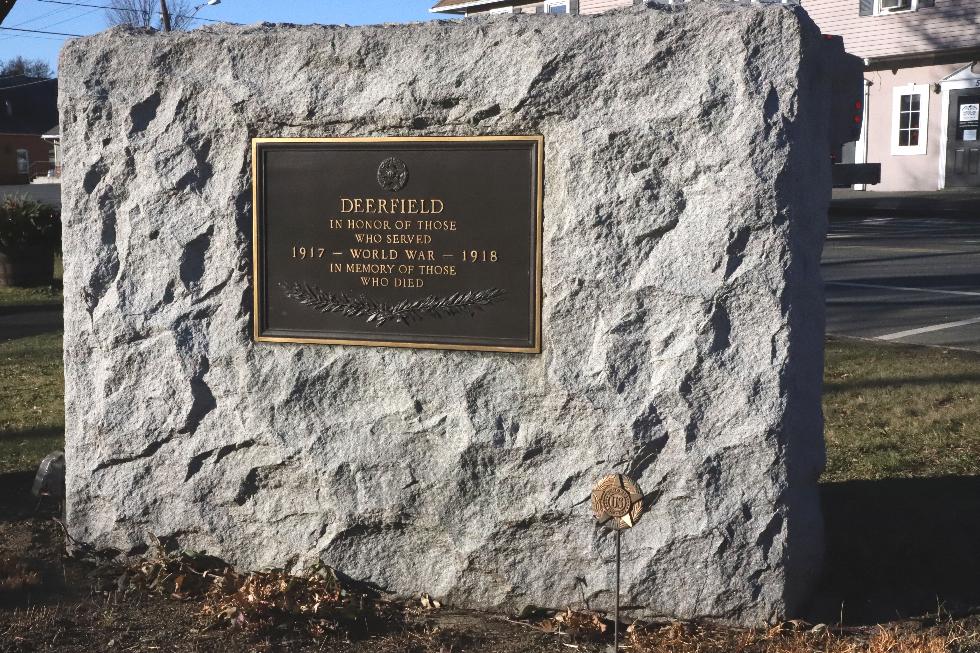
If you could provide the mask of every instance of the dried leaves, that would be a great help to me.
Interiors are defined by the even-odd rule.
[[[331,568],[320,566],[299,577],[280,570],[240,573],[219,559],[199,553],[183,551],[168,554],[158,541],[151,556],[124,563],[100,564],[94,575],[102,580],[102,589],[121,593],[150,592],[181,601],[202,601],[201,615],[207,622],[206,628],[227,627],[260,632],[285,629],[298,629],[317,639],[332,634],[347,636],[387,632],[402,624],[403,608],[374,594],[342,584]]]
[[[0,602],[10,599],[14,599],[25,592],[40,586],[42,581],[39,571],[26,562],[3,557],[0,561]]]
[[[375,596],[352,592],[342,586],[331,569],[327,567],[320,567],[303,576],[294,576],[278,570],[242,575],[229,570],[211,588],[205,597],[204,614],[214,618],[216,624],[260,630],[278,627],[288,624],[302,628],[316,638],[332,633],[341,634],[385,632],[402,620],[400,608]]]
[[[607,622],[599,613],[587,611],[576,611],[568,607],[565,611],[559,612],[553,616],[537,622],[536,626],[542,631],[560,636],[566,636],[573,641],[597,641],[604,638],[608,629],[611,633],[611,623]]]
[[[926,653],[956,653],[973,650],[980,644],[980,634],[967,632],[954,624],[918,631],[908,626],[879,626],[869,629],[834,630],[822,624],[812,627],[802,622],[792,621],[767,629],[744,630],[678,622],[665,625],[631,625],[627,630],[627,642],[636,653]]]
[[[653,624],[635,622],[622,631],[621,644],[624,649],[636,653],[962,653],[980,651],[980,632],[966,629],[956,621],[941,622],[931,627],[918,627],[916,622],[859,629],[836,629],[820,624],[814,626],[795,619],[769,628],[740,629],[702,623],[676,622]],[[611,641],[612,625],[601,613],[573,610],[569,608],[542,620],[533,617],[541,612],[537,608],[521,614],[522,622],[563,639],[566,646],[583,650],[593,650],[597,643]]]
[[[384,635],[397,630],[410,637],[431,637],[435,631],[412,629],[411,618],[422,616],[422,624],[429,623],[432,612],[443,608],[440,602],[424,592],[406,605],[388,601],[371,590],[340,579],[330,567],[317,567],[298,577],[281,570],[239,573],[217,558],[193,552],[167,553],[158,542],[150,556],[123,564],[102,562],[96,571],[104,590],[124,594],[141,591],[157,593],[180,601],[200,601],[206,629],[227,628],[243,630],[263,636],[275,631],[302,632],[318,640],[327,637],[352,637]],[[793,620],[767,629],[738,629],[699,623],[679,622],[654,624],[632,623],[623,633],[624,649],[639,653],[956,653],[980,650],[980,632],[966,629],[958,621],[941,621],[928,626],[915,622],[861,629],[837,629]],[[564,646],[592,651],[611,640],[612,623],[600,612],[571,609],[555,612],[529,606],[514,622],[560,638]],[[0,566],[0,579],[17,576],[24,569]]]
[[[434,610],[439,609],[443,606],[441,602],[432,598],[428,593],[422,593],[420,598],[421,606],[427,610]]]

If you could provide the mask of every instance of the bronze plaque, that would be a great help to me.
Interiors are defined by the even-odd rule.
[[[258,139],[253,140],[254,232],[254,327],[256,341],[387,346],[541,353],[541,247],[543,138],[539,136],[489,136],[481,137]]]

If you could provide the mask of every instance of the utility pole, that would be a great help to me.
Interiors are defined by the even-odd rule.
[[[0,25],[5,20],[7,16],[13,8],[15,4],[16,0],[0,0]]]
[[[161,8],[162,27],[164,32],[171,32],[171,19],[169,11],[167,5],[166,0],[160,0]]]

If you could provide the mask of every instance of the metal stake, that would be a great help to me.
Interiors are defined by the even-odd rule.
[[[621,553],[621,534],[624,529],[632,528],[643,514],[643,495],[635,481],[621,474],[615,474],[604,477],[592,492],[592,508],[598,523],[608,529],[615,531],[616,550],[615,571],[614,645],[609,650],[618,653],[619,644]]]
[[[614,632],[614,651],[618,651],[618,642],[619,636],[618,632],[620,617],[619,613],[620,609],[620,575],[621,553],[621,531],[617,530],[615,539],[616,541],[616,587]]]

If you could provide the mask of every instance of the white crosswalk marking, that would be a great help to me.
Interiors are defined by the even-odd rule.
[[[865,288],[899,291],[941,294],[963,296],[971,296],[980,297],[980,292],[933,289],[875,284],[851,282],[835,282],[829,281],[824,284],[830,286],[835,286]]]
[[[975,318],[927,326],[879,336],[878,339],[885,340],[895,340],[903,338],[941,330],[976,324],[980,323],[980,316]]]
[[[929,216],[852,218],[832,221],[829,225],[822,262],[827,296],[827,333],[884,341],[963,348],[980,351],[980,207],[978,203],[976,219]]]

